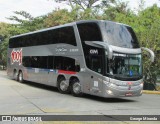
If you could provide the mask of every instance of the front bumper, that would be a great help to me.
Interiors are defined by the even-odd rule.
[[[102,91],[104,91],[103,95],[105,96],[103,97],[129,97],[140,96],[142,95],[143,85],[142,83],[139,83],[139,85],[134,85],[134,83],[133,81],[133,85],[129,85],[123,86],[125,85],[121,86],[123,85],[117,85],[113,83],[104,83],[104,88],[103,86],[104,90]],[[138,81],[141,82],[141,81],[142,80]]]

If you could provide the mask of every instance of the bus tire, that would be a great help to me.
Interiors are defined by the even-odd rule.
[[[70,89],[68,84],[67,83],[65,78],[63,77],[59,77],[58,80],[57,84],[58,83],[57,85],[59,92],[65,94],[69,93]]]
[[[81,88],[81,84],[80,84],[78,79],[73,79],[71,85],[71,92],[73,96],[79,97],[83,95]]]
[[[23,75],[22,71],[19,71],[18,77],[18,81],[21,83],[25,82],[24,81],[23,79]]]
[[[18,81],[18,77],[17,72],[15,69],[13,72],[13,79],[17,81]]]

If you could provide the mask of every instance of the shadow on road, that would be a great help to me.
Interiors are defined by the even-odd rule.
[[[94,100],[94,101],[98,101],[108,103],[119,103],[132,102],[137,102],[135,100],[131,100],[126,98],[105,98],[91,95],[85,94],[83,97],[87,99]]]
[[[46,90],[54,91],[55,92],[59,92],[57,88],[55,87],[50,86],[42,84],[41,84],[34,82],[29,81],[25,81],[22,83],[32,87],[39,88]]]

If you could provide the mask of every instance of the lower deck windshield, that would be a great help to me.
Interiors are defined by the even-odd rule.
[[[107,75],[108,75],[116,79],[123,80],[136,80],[142,78],[142,69],[141,58],[141,54],[135,54],[137,55],[131,54],[126,54],[114,53],[113,56],[113,58],[107,61],[107,73],[106,71]]]

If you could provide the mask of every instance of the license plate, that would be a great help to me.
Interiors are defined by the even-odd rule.
[[[127,93],[124,95],[128,96],[132,96],[134,94],[130,93]]]

